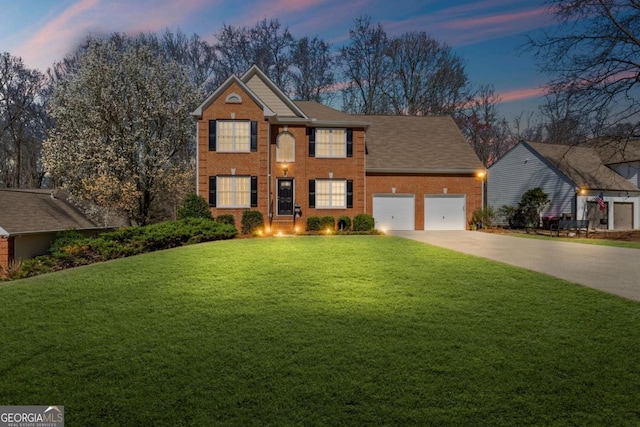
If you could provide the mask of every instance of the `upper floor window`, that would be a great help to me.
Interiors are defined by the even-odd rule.
[[[244,152],[257,151],[257,122],[246,120],[209,120],[209,150],[221,152]]]
[[[316,157],[346,157],[346,129],[316,129]]]
[[[327,128],[308,128],[309,142],[309,156],[323,158],[344,158],[353,156],[353,129]]]
[[[279,134],[276,141],[276,162],[295,162],[295,140],[292,134],[288,132],[284,132]]]

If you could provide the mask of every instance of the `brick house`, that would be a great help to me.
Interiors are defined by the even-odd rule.
[[[364,212],[375,217],[377,229],[465,229],[473,211],[482,205],[482,181],[476,176],[485,169],[450,117],[368,116],[347,114],[315,102],[292,101],[255,65],[241,77],[232,75],[205,100],[192,114],[197,123],[197,193],[208,200],[213,215],[234,214],[236,224],[240,224],[243,211],[250,209],[262,212],[268,231],[292,232],[295,227],[303,231],[308,216],[333,216],[336,220],[343,215],[351,217]]]

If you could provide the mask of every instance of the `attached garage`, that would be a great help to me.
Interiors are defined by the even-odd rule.
[[[466,199],[465,195],[425,195],[424,200],[424,230],[466,230]]]
[[[375,220],[375,227],[379,230],[415,230],[415,196],[411,194],[374,195],[373,196],[373,216]]]

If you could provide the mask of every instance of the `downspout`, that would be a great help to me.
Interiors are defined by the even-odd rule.
[[[271,178],[271,124],[269,120],[265,118],[268,127],[267,132],[267,218],[269,222],[269,228],[271,232],[273,214],[272,211]]]
[[[196,173],[195,175],[196,193],[199,197],[200,196],[199,189],[199,126],[200,120],[196,120],[196,162],[195,169]]]

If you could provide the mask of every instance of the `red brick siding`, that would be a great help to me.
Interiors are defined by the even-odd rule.
[[[219,175],[230,175],[233,167],[236,175],[250,175],[258,177],[258,207],[253,209],[261,210],[266,218],[267,204],[267,177],[266,173],[267,167],[268,130],[269,124],[265,121],[262,108],[258,105],[236,84],[232,84],[229,88],[214,101],[203,113],[202,119],[198,123],[198,149],[199,153],[198,176],[199,194],[207,200],[209,199],[209,177]],[[235,113],[235,120],[250,120],[258,122],[258,143],[257,152],[245,153],[221,153],[209,151],[208,142],[209,120],[232,119],[232,113]],[[211,208],[212,215],[217,216],[225,214],[235,215],[236,225],[240,228],[243,209]],[[240,104],[226,103],[225,98],[233,92],[239,94],[244,101]]]
[[[302,217],[297,220],[303,229],[309,216],[333,216],[337,220],[339,216],[346,215],[350,217],[363,212],[365,208],[364,197],[365,192],[364,167],[365,150],[364,143],[364,129],[360,128],[353,129],[353,157],[341,158],[324,158],[310,157],[308,152],[309,138],[306,133],[306,126],[288,126],[287,130],[295,137],[295,162],[288,162],[288,178],[294,178],[295,185],[294,202],[300,205],[302,210]],[[309,181],[317,179],[328,179],[330,171],[334,179],[353,180],[353,207],[344,209],[318,209],[309,207]],[[274,227],[287,229],[287,224],[293,224],[291,216],[280,217],[276,215],[277,195],[277,178],[284,178],[282,163],[276,162],[276,139],[278,134],[284,131],[284,126],[272,126],[271,152],[272,164],[272,192],[274,211]]]
[[[396,187],[396,193],[407,193],[416,195],[415,229],[420,230],[424,229],[424,194],[443,194],[443,188],[447,188],[447,194],[466,194],[467,218],[469,223],[473,211],[481,206],[481,181],[473,175],[461,176],[415,175],[410,176],[388,175],[365,175],[365,133],[363,128],[353,129],[353,157],[338,159],[326,159],[308,156],[308,138],[305,125],[288,125],[287,130],[295,137],[295,160],[288,163],[288,178],[294,178],[294,201],[301,206],[303,216],[297,219],[297,224],[304,228],[307,217],[331,215],[337,219],[342,215],[354,216],[360,213],[372,214],[373,193],[392,193],[392,187]],[[237,84],[233,84],[203,112],[202,118],[198,123],[198,174],[199,194],[207,200],[209,196],[209,177],[219,175],[230,175],[232,167],[237,175],[250,175],[258,177],[258,205],[256,209],[263,213],[266,225],[269,221],[268,212],[271,201],[274,210],[273,225],[275,229],[292,231],[293,221],[292,216],[277,216],[277,179],[284,177],[281,163],[276,162],[276,136],[285,130],[284,125],[270,125],[263,115],[262,109]],[[233,112],[236,120],[250,120],[258,122],[258,151],[250,153],[221,153],[208,151],[208,132],[209,120],[231,119]],[[309,207],[308,180],[329,178],[330,171],[335,179],[353,180],[353,207],[345,209],[318,209]],[[212,215],[233,214],[240,229],[243,209],[211,208]],[[225,99],[232,91],[238,93],[243,99],[242,104],[226,104]],[[268,172],[268,149],[271,159]]]
[[[293,224],[292,216],[277,216],[277,179],[284,177],[281,163],[276,162],[276,139],[278,134],[284,131],[284,126],[276,125],[270,126],[264,117],[262,109],[238,86],[233,84],[212,103],[203,113],[202,119],[198,123],[198,174],[199,194],[207,200],[209,196],[209,177],[219,175],[229,175],[234,167],[236,175],[250,175],[258,177],[258,205],[255,209],[261,211],[267,224],[269,207],[271,200],[274,213],[273,226],[290,232]],[[293,178],[295,187],[294,197],[295,203],[301,205],[303,216],[296,222],[304,228],[307,216],[318,215],[330,215],[336,218],[342,215],[354,216],[365,211],[365,174],[364,170],[365,158],[364,129],[353,129],[353,157],[338,159],[322,159],[308,156],[308,139],[306,127],[302,125],[287,126],[287,130],[295,137],[295,161],[289,163],[288,178]],[[233,112],[236,120],[252,120],[258,122],[258,151],[250,153],[221,153],[209,151],[208,146],[209,120],[230,119]],[[329,178],[329,172],[333,173],[333,178],[353,180],[353,207],[345,209],[309,209],[308,191],[309,180],[321,178]],[[240,229],[243,209],[212,208],[211,211],[214,216],[233,214],[237,225]],[[243,99],[242,104],[226,104],[225,99],[232,91],[238,93]],[[267,175],[268,163],[267,148],[271,152],[271,170]]]
[[[5,269],[8,265],[10,261],[14,256],[14,237],[9,237],[8,239],[0,237],[0,266],[0,270]]]
[[[394,186],[397,194],[415,194],[415,230],[424,230],[424,195],[431,194],[444,194],[444,189],[447,188],[447,194],[466,194],[466,204],[467,224],[471,221],[472,214],[474,210],[481,207],[481,180],[474,175],[460,176],[416,175],[401,176],[397,175],[367,175],[366,179],[367,191],[367,204],[366,213],[373,215],[373,194],[379,193],[386,194],[391,194]]]

